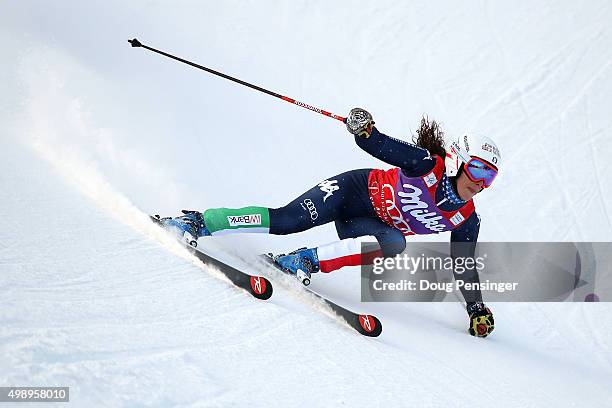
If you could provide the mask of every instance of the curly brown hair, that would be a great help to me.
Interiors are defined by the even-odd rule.
[[[426,149],[433,155],[439,155],[443,160],[446,156],[444,137],[444,133],[441,129],[438,123],[434,120],[429,120],[427,116],[423,116],[420,123],[420,127],[416,132],[418,136],[413,136],[413,142],[418,146]]]

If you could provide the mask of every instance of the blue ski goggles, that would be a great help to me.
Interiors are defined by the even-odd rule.
[[[498,171],[494,166],[483,160],[478,158],[471,158],[468,163],[464,166],[466,173],[469,179],[474,182],[483,181],[484,187],[489,187],[497,175]]]

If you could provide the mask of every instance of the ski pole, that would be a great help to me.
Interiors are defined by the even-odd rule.
[[[225,74],[203,66],[175,56],[140,43],[136,38],[128,41],[132,47],[140,47],[154,52],[210,73],[232,81],[248,87],[283,100],[293,104],[335,119],[345,123],[347,118],[339,116],[321,109],[271,91],[266,89],[249,83]]]

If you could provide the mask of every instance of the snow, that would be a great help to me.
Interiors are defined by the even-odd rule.
[[[268,276],[276,286],[272,299],[261,303],[228,284],[216,271],[203,269],[195,259],[147,221],[146,213],[173,215],[182,208],[237,207],[251,205],[279,206],[325,178],[352,168],[388,167],[358,149],[340,123],[140,49],[131,49],[126,39],[137,37],[140,41],[340,115],[358,105],[371,111],[382,132],[409,141],[423,113],[441,121],[448,136],[470,129],[491,135],[499,144],[505,164],[494,187],[477,197],[482,241],[611,241],[612,188],[605,175],[610,174],[612,69],[612,5],[602,0],[583,4],[549,0],[533,3],[468,2],[209,2],[8,2],[0,15],[0,42],[5,56],[0,71],[3,87],[0,99],[0,300],[0,386],[70,386],[74,406],[384,406],[467,407],[612,406],[612,309],[608,303],[493,303],[497,330],[485,341],[468,336],[466,315],[457,304],[359,303],[359,271],[351,267],[313,279],[312,288],[354,309],[378,315],[385,327],[381,338],[363,338],[328,315],[324,307],[293,282],[252,261],[256,254],[266,251],[280,252],[334,241],[333,225],[290,236],[240,235],[201,240],[199,245],[225,260]],[[427,239],[448,240],[447,234]]]

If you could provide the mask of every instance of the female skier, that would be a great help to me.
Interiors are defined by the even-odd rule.
[[[302,280],[317,272],[330,272],[349,265],[371,264],[374,257],[392,257],[402,252],[406,246],[405,236],[416,234],[427,234],[451,231],[451,257],[473,257],[479,232],[480,218],[476,213],[472,197],[491,185],[496,176],[501,159],[498,149],[490,138],[466,134],[453,142],[448,152],[444,148],[443,133],[436,122],[422,118],[414,145],[382,134],[375,128],[372,116],[364,109],[356,108],[350,111],[346,123],[348,131],[354,135],[357,145],[371,155],[395,167],[389,170],[371,169],[352,170],[324,180],[282,208],[272,208],[253,206],[237,209],[221,208],[209,209],[203,212],[184,210],[182,216],[161,219],[166,227],[178,229],[187,242],[194,244],[198,237],[239,232],[259,232],[280,235],[296,233],[334,221],[340,241],[312,248],[303,248],[286,255],[275,256],[274,260],[282,268]],[[470,321],[469,334],[484,338],[495,328],[492,312],[483,304],[480,290],[462,290]],[[362,254],[360,244],[368,239],[368,235],[376,238],[379,249],[373,252]],[[473,269],[460,275],[462,281],[478,283],[478,272]]]

